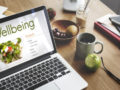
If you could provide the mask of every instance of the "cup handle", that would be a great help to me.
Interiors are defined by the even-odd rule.
[[[95,45],[100,44],[101,46],[101,50],[99,51],[94,51],[94,53],[99,54],[103,51],[103,43],[99,41],[97,41],[96,40]]]

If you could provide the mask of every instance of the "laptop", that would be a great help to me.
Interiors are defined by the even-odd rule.
[[[66,61],[56,50],[56,49],[48,17],[47,12],[45,6],[40,7],[29,10],[10,16],[0,19],[0,90],[80,90],[86,88],[88,85],[86,81],[69,65]]]

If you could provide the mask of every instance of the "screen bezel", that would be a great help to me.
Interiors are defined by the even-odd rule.
[[[10,16],[6,17],[0,19],[0,23],[1,23],[15,19],[20,17],[34,13],[39,11],[44,10],[45,16],[47,23],[50,35],[53,46],[53,51],[52,51],[40,56],[33,59],[25,62],[13,67],[0,72],[0,79],[6,76],[16,72],[29,66],[39,62],[45,59],[45,57],[48,57],[53,54],[57,52],[56,49],[55,42],[53,38],[52,30],[50,24],[48,14],[45,6],[41,6],[41,7],[34,8],[26,11],[15,14]]]

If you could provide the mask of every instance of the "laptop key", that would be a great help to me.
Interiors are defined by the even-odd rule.
[[[17,83],[14,82],[12,82],[11,85],[13,86]]]
[[[28,88],[28,86],[26,85],[22,86],[25,88]]]
[[[51,64],[47,63],[46,62],[46,66],[49,66]]]
[[[63,72],[67,73],[71,72],[67,69]]]
[[[44,66],[46,65],[42,65],[42,68],[46,67]]]
[[[20,80],[16,80],[16,83],[20,83]]]
[[[58,72],[61,72],[67,69],[68,68],[64,67],[60,69],[59,68]]]
[[[46,73],[41,73],[42,76],[46,75],[44,74]]]
[[[32,86],[33,85],[30,81],[30,83],[28,83],[28,86]]]
[[[17,88],[20,86],[16,85],[13,87]]]
[[[11,83],[11,80],[7,80],[6,83]]]
[[[8,88],[12,85],[9,84],[7,84],[6,87]]]
[[[25,79],[29,79],[29,76],[26,76]]]
[[[45,73],[48,74],[50,72],[46,71]]]
[[[68,73],[70,73],[70,71],[65,72]]]
[[[18,90],[25,90],[23,89],[25,88],[22,87],[18,88]]]
[[[14,87],[10,87],[9,90],[14,90]]]
[[[47,79],[50,81],[55,80],[51,77]]]
[[[0,90],[5,90],[6,88],[4,86],[0,88]]]
[[[4,81],[3,80],[2,85],[5,85],[7,83]]]
[[[67,74],[63,71],[63,72],[60,73],[63,75]]]
[[[20,79],[20,76],[16,76],[16,79]]]
[[[36,75],[39,73],[36,72],[32,74]]]
[[[62,75],[60,72],[56,74],[57,77],[61,77]]]
[[[49,82],[46,80],[45,80],[41,82],[33,86],[34,87],[30,87],[26,90],[32,90],[45,84]]]
[[[55,66],[51,65],[50,64],[50,68],[53,68]]]
[[[47,70],[44,68],[40,71],[45,72]]]
[[[57,67],[59,68],[64,67],[64,65],[62,64]]]
[[[33,77],[33,80],[37,79],[37,77]]]
[[[32,80],[33,79],[28,79],[28,82],[31,82]]]
[[[26,79],[22,78],[19,80],[23,82],[23,81]]]
[[[52,76],[55,74],[51,73],[48,75]]]
[[[32,70],[37,71],[36,67],[35,69]]]
[[[55,79],[59,78],[55,75],[52,77]]]
[[[59,64],[57,63],[53,64],[56,66]]]
[[[55,71],[54,70],[54,74],[57,74],[59,72]]]
[[[44,76],[47,78],[48,78],[51,76],[49,75]]]
[[[39,78],[41,77],[41,75],[37,75],[36,77]],[[42,75],[42,76],[44,76]]]
[[[25,75],[28,75],[30,73],[26,72],[25,71]]]
[[[47,79],[45,77],[41,77],[42,81],[43,80]]]
[[[34,84],[35,84],[38,82],[36,81],[31,82]]]
[[[21,73],[21,77],[24,77],[26,75],[22,74]]]
[[[13,78],[10,80],[14,81],[17,79]]]
[[[41,81],[40,77],[38,80],[37,78],[37,82],[40,82]]]
[[[57,62],[58,60],[59,59],[54,59],[54,62]]]
[[[39,69],[41,69],[40,65],[38,68]]]
[[[19,83],[20,86],[23,86],[23,83]]]
[[[26,84],[29,82],[25,81],[22,83]]]
[[[32,73],[31,75],[28,76],[33,77]]]
[[[29,73],[33,73],[33,70],[30,69]]]
[[[57,67],[54,67],[54,70],[57,70]]]

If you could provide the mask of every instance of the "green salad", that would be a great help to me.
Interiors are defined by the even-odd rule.
[[[20,58],[21,50],[20,44],[21,42],[21,38],[17,38],[15,43],[11,41],[8,41],[0,44],[0,58],[3,62],[8,63],[12,62],[12,61],[20,59],[21,57]]]

